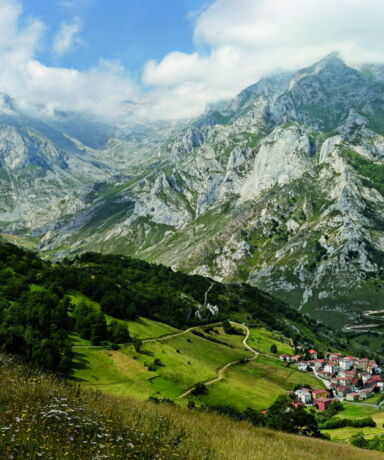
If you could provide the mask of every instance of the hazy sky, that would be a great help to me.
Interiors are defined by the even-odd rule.
[[[115,120],[123,120],[128,112],[146,118],[177,118],[195,116],[202,112],[208,103],[231,97],[248,85],[257,81],[262,75],[279,70],[290,70],[311,64],[335,49],[351,64],[362,62],[384,62],[384,0],[107,0],[0,0],[0,90],[13,96],[20,105],[30,109],[35,108],[48,114],[56,110],[86,111]]]

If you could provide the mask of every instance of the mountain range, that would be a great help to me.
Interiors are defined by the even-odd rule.
[[[168,265],[175,269],[206,276],[225,282],[245,282],[263,289],[284,300],[294,307],[334,327],[367,323],[366,311],[380,310],[384,279],[384,66],[368,65],[356,69],[348,66],[334,53],[314,65],[296,72],[267,77],[247,88],[232,100],[210,106],[197,120],[113,125],[80,114],[60,113],[45,117],[24,113],[10,97],[3,94],[0,99],[0,231],[14,241],[36,247],[44,256],[58,258],[90,250],[129,255]]]

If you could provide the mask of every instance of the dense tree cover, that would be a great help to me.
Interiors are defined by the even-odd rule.
[[[21,356],[30,362],[43,368],[57,371],[65,375],[70,372],[72,364],[72,353],[68,335],[73,323],[67,313],[68,305],[68,300],[64,297],[60,286],[53,282],[42,287],[32,284],[38,281],[45,264],[33,254],[7,244],[0,244],[0,350]]]
[[[257,411],[251,408],[247,408],[244,412],[231,406],[211,406],[205,410],[217,412],[228,416],[237,420],[246,420],[257,426],[262,426],[281,431],[313,437],[326,437],[321,434],[315,417],[312,413],[308,412],[304,406],[297,404],[293,396],[287,395],[280,395],[266,411]]]
[[[122,256],[87,253],[70,260],[56,263],[41,260],[37,255],[9,244],[0,242],[0,350],[21,356],[39,366],[66,374],[70,372],[72,356],[69,333],[75,330],[83,337],[96,344],[108,341],[113,344],[124,343],[130,341],[129,332],[117,319],[131,320],[141,316],[164,322],[180,328],[203,323],[223,321],[228,332],[239,333],[227,321],[240,313],[248,318],[249,323],[280,331],[298,343],[313,344],[313,337],[319,336],[336,342],[341,349],[346,342],[344,337],[339,337],[322,324],[304,316],[256,288],[243,284],[222,284],[200,276],[175,272],[170,268]],[[92,303],[80,302],[74,309],[69,294],[82,294],[100,305],[100,309],[92,307]],[[219,307],[219,315],[213,316],[203,308],[196,315],[197,311],[203,304],[209,288],[208,302]],[[104,314],[117,318],[108,327]],[[135,349],[140,349],[141,341],[134,340]],[[312,330],[309,338],[301,331]]]
[[[366,438],[364,437],[364,433],[358,433],[354,435],[353,435],[351,439],[351,444],[356,447],[372,450],[376,450],[382,452],[384,452],[384,434],[378,435],[371,438]]]

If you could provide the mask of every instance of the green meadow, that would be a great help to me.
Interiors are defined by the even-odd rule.
[[[264,353],[270,354],[270,349],[273,344],[276,345],[278,351],[277,354],[285,353],[288,354],[293,354],[294,350],[289,344],[289,341],[281,335],[274,334],[274,333],[265,329],[259,328],[257,329],[251,329],[251,332],[249,340],[249,345],[259,352]]]
[[[384,425],[384,410],[379,408],[355,404],[356,405],[344,403],[344,410],[337,415],[337,417],[342,418],[358,419],[365,417],[371,417],[376,423],[376,427],[367,427],[361,428],[353,427],[349,427],[327,430],[322,430],[322,432],[330,435],[332,441],[345,443],[349,443],[352,436],[358,433],[362,433],[366,437],[371,437],[384,434],[383,423]],[[367,403],[371,403],[371,399],[367,399]]]
[[[95,388],[112,395],[135,397],[141,399],[147,399],[152,396],[175,399],[186,390],[199,382],[205,382],[216,377],[218,369],[230,362],[246,359],[253,355],[243,345],[243,336],[224,333],[223,327],[217,326],[208,331],[203,328],[195,328],[203,337],[190,332],[175,336],[166,335],[182,332],[163,323],[140,317],[137,321],[119,321],[127,326],[131,335],[142,339],[158,337],[158,340],[143,343],[140,353],[130,344],[123,346],[118,350],[112,350],[107,347],[93,346],[87,341],[76,335],[72,336],[75,354],[75,365],[73,379],[85,386]],[[276,345],[279,353],[292,353],[293,351],[286,338],[263,329],[252,329],[247,343],[262,354],[255,360],[233,366],[226,370],[224,378],[208,387],[208,394],[199,398],[190,396],[198,405],[204,404],[208,405],[229,404],[240,409],[251,407],[258,409],[265,408],[280,394],[292,389],[298,383],[319,387],[322,383],[310,375],[298,372],[294,366],[290,367],[271,356],[270,349],[272,343]],[[83,301],[100,311],[100,305],[77,293],[70,295],[73,306]],[[181,405],[185,405],[188,400],[177,400]],[[106,316],[107,324],[111,321],[111,317]]]
[[[298,371],[293,367],[288,367],[283,363],[276,359],[265,356],[259,356],[257,359],[246,364],[234,366],[226,372],[226,378],[210,386],[207,395],[196,398],[201,402],[208,405],[230,405],[241,410],[251,407],[258,409],[266,409],[276,397],[281,394],[293,389],[296,384],[305,384],[319,388],[323,387],[322,383],[313,376]]]

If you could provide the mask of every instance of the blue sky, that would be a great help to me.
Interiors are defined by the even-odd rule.
[[[88,113],[117,122],[131,121],[132,117],[146,120],[191,118],[200,115],[209,104],[230,98],[265,75],[282,70],[295,70],[312,64],[331,52],[338,50],[350,66],[366,62],[384,62],[384,47],[382,37],[384,25],[384,0],[275,0],[0,0],[0,92],[10,94],[22,109],[53,117],[58,110]]]
[[[62,0],[28,0],[23,3],[25,17],[36,17],[42,20],[47,26],[45,43],[41,46],[37,55],[44,63],[84,69],[97,64],[101,57],[119,61],[135,75],[140,73],[145,63],[151,59],[159,60],[168,53],[175,50],[187,53],[194,51],[193,34],[194,19],[198,12],[208,4],[208,0]],[[82,25],[79,34],[79,42],[72,47],[71,52],[58,57],[53,53],[50,45],[63,21],[71,22],[76,17]]]

